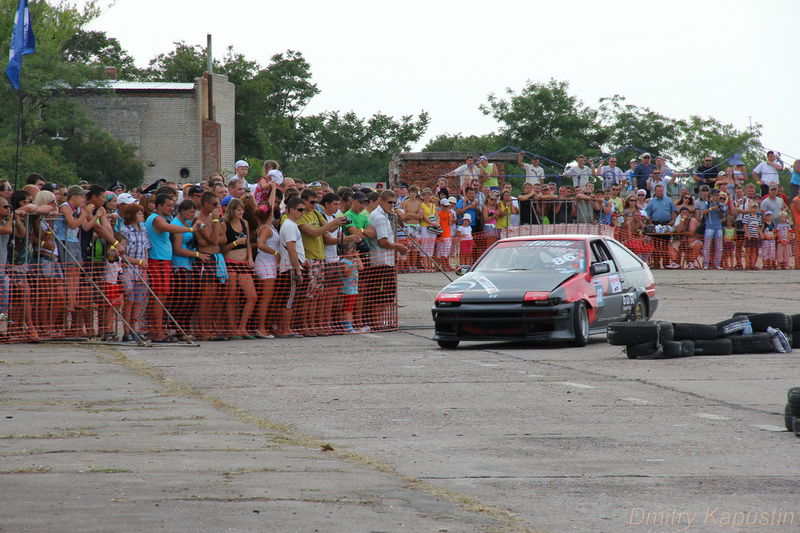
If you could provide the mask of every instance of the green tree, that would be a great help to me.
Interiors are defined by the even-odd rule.
[[[97,66],[77,58],[81,57],[89,61],[99,60],[101,36],[94,36],[92,46],[75,36],[88,35],[83,27],[99,15],[99,10],[93,0],[79,8],[65,1],[54,5],[43,2],[30,3],[31,15],[37,40],[35,53],[24,58],[22,73],[22,91],[18,93],[7,83],[0,83],[0,153],[5,158],[0,163],[0,168],[13,177],[14,156],[17,134],[17,114],[20,95],[22,99],[22,120],[19,177],[35,171],[54,181],[70,183],[76,181],[78,176],[97,176],[99,182],[107,183],[100,178],[110,174],[112,168],[130,184],[137,184],[142,175],[141,164],[131,159],[132,150],[99,131],[79,107],[67,98],[75,88],[86,86],[97,74]],[[17,4],[16,0],[0,0],[0,35],[10,35]],[[0,55],[8,54],[8,40],[0,43]],[[123,59],[127,55],[120,51],[118,58]],[[93,45],[96,49],[94,55],[90,50]],[[114,48],[113,43],[105,43]]]
[[[705,155],[712,155],[717,161],[720,157],[729,156],[734,152],[739,152],[750,169],[764,158],[764,150],[760,141],[761,125],[757,124],[751,129],[739,130],[730,124],[724,124],[711,117],[705,118],[693,114],[683,125],[676,147],[677,151],[688,168],[699,165]],[[721,165],[722,170],[728,165]]]
[[[133,80],[140,79],[144,73],[136,66],[134,60],[121,46],[116,38],[109,37],[104,31],[89,31],[80,29],[68,39],[64,46],[63,55],[65,62],[89,65],[99,69],[103,67],[115,67],[117,71],[117,78],[123,80]]]
[[[430,140],[421,151],[426,152],[443,152],[460,151],[469,152],[477,155],[482,154],[490,153],[504,146],[505,139],[500,135],[492,133],[489,134],[464,136],[458,132],[457,134],[441,134]]]
[[[328,112],[300,118],[297,133],[300,151],[287,162],[287,168],[291,168],[291,175],[307,180],[323,179],[334,184],[342,184],[360,181],[385,180],[390,159],[395,153],[409,150],[410,144],[419,140],[426,129],[430,119],[427,113],[421,112],[418,117],[409,115],[396,118],[378,113],[364,120],[354,113]]]
[[[552,79],[546,83],[528,83],[518,94],[510,88],[506,89],[506,99],[492,94],[488,96],[487,103],[480,106],[482,112],[495,118],[501,125],[499,133],[513,145],[539,153],[557,162],[564,163],[574,160],[578,154],[593,155],[601,153],[603,144],[607,141],[607,134],[599,124],[597,111],[589,107],[568,92],[569,86],[567,82]]]

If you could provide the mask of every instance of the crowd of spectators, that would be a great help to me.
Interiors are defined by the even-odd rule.
[[[590,224],[608,226],[619,239],[656,268],[764,268],[771,269],[800,267],[800,249],[795,238],[795,226],[800,224],[800,160],[791,165],[791,197],[786,197],[778,175],[785,168],[777,155],[770,150],[765,160],[748,173],[742,161],[718,162],[708,155],[693,171],[679,172],[670,168],[663,157],[646,153],[628,162],[628,169],[622,171],[615,156],[603,161],[588,160],[582,155],[561,175],[547,177],[536,155],[528,164],[520,153],[517,160],[526,175],[521,193],[515,196],[510,182],[499,184],[496,167],[485,157],[468,156],[465,163],[439,179],[435,189],[399,188],[401,215],[407,234],[420,245],[400,265],[402,270],[453,268],[456,263],[469,264],[509,228],[552,224]],[[455,177],[459,191],[448,191],[448,177]]]
[[[128,191],[120,182],[108,188],[83,182],[67,188],[33,173],[17,191],[7,180],[0,180],[0,334],[10,338],[36,340],[42,335],[67,337],[100,335],[107,339],[165,341],[313,336],[383,330],[396,324],[396,273],[451,268],[473,262],[484,249],[516,227],[556,224],[602,225],[655,268],[774,269],[800,268],[800,247],[794,233],[800,221],[800,161],[792,165],[790,198],[785,194],[778,178],[784,164],[771,151],[750,175],[743,165],[722,166],[707,156],[694,171],[679,173],[646,153],[622,170],[616,158],[596,162],[581,156],[561,176],[547,177],[535,156],[529,163],[518,157],[526,177],[518,194],[487,157],[471,158],[427,188],[397,183],[389,190],[342,186],[335,191],[325,182],[304,183],[284,176],[277,161],[265,161],[260,179],[248,184],[249,164],[240,160],[232,177],[214,174],[201,183],[180,185],[164,180]],[[458,190],[448,191],[448,178],[457,183]]]
[[[179,185],[164,180],[128,191],[118,182],[109,189],[86,183],[65,187],[32,173],[25,186],[16,191],[6,179],[0,182],[0,334],[10,339],[37,340],[41,337],[102,337],[108,340],[147,340],[160,343],[195,340],[315,336],[389,329],[396,324],[396,254],[408,251],[395,239],[397,222],[395,193],[390,190],[375,191],[357,186],[333,190],[326,182],[303,183],[283,176],[276,161],[266,161],[258,183],[246,183],[247,162],[238,161],[235,176],[211,175],[204,183]]]

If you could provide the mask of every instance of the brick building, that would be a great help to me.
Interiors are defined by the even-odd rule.
[[[389,170],[389,183],[405,182],[409,185],[415,185],[421,188],[426,187],[434,187],[438,178],[464,164],[468,152],[409,152],[398,154],[391,160]],[[490,157],[489,161],[497,165],[498,172],[501,176],[506,174],[506,166],[508,162],[516,162],[517,153],[500,153]],[[457,177],[448,177],[448,190],[455,192],[458,188]],[[505,178],[499,177],[499,183],[503,184]],[[475,156],[477,162],[478,154],[470,154]]]
[[[144,164],[144,184],[163,178],[181,183],[196,182],[216,171],[224,170],[229,174],[233,172],[235,131],[235,86],[223,75],[211,74],[212,108],[209,113],[208,96],[208,75],[198,78],[192,83],[150,82],[134,82],[115,80],[105,80],[99,83],[103,89],[85,88],[76,91],[70,98],[80,104],[97,126],[109,132],[116,138],[137,148],[137,155]]]

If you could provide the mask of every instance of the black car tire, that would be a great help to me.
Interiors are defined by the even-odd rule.
[[[674,340],[679,340],[708,341],[715,340],[719,338],[718,330],[717,326],[713,325],[689,323],[674,323]]]
[[[784,418],[785,420],[785,426],[788,431],[793,431],[793,416],[790,405],[787,403],[785,406]]]
[[[578,347],[582,347],[587,345],[589,341],[589,330],[590,326],[589,321],[588,312],[585,305],[582,301],[576,303],[573,312],[573,324],[574,340],[572,341],[572,345]]]
[[[788,396],[788,403],[791,409],[794,416],[800,416],[800,388],[796,388],[789,389]]]
[[[757,313],[749,312],[736,312],[734,313],[733,313],[732,317],[735,318],[742,316],[749,316]]]
[[[460,341],[456,340],[437,340],[438,345],[442,348],[445,349],[456,349],[458,346]]]
[[[767,327],[771,327],[779,329],[785,333],[793,331],[792,327],[791,318],[787,315],[783,313],[758,313],[749,316],[752,326],[754,332],[762,332],[766,331]]]
[[[656,341],[649,341],[647,342],[635,345],[628,345],[625,349],[627,357],[631,359],[643,357],[651,356],[658,350]]]
[[[732,352],[732,344],[730,338],[722,338],[724,339],[706,340],[697,340],[694,342],[695,346],[695,355],[730,355]]]
[[[791,347],[794,348],[800,348],[800,331],[793,331],[791,335]]]
[[[642,297],[638,297],[630,311],[629,318],[630,321],[638,322],[642,322],[647,321],[649,317],[647,305]]]
[[[660,331],[661,340],[673,340],[674,331],[670,322],[611,322],[607,328],[607,340],[610,345],[621,346],[637,345],[652,341],[658,340]]]
[[[795,435],[795,436],[800,437],[800,417],[794,416],[793,417],[793,431]]]
[[[791,314],[790,317],[793,327],[794,330],[800,330],[800,314]]]
[[[685,357],[693,356],[695,352],[695,345],[694,341],[690,340],[681,340],[680,342],[682,346],[682,356]]]
[[[675,358],[683,356],[683,348],[682,341],[664,341],[662,344],[663,353],[665,357],[670,358]]]
[[[721,321],[716,324],[716,327],[718,331],[718,336],[720,337],[742,333],[749,321],[749,317],[740,316]]]
[[[769,353],[774,351],[770,335],[763,332],[758,332],[751,335],[733,335],[726,337],[732,344],[732,353],[737,354],[750,354]]]

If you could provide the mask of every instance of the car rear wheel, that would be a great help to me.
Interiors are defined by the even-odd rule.
[[[584,303],[582,302],[577,302],[573,314],[573,329],[575,338],[572,343],[575,346],[582,347],[589,343],[589,321],[588,312]]]
[[[456,340],[438,340],[437,342],[440,347],[444,349],[456,349],[458,346],[460,341]]]
[[[630,317],[630,321],[647,321],[648,317],[647,306],[643,298],[639,297],[634,304],[631,310]]]

